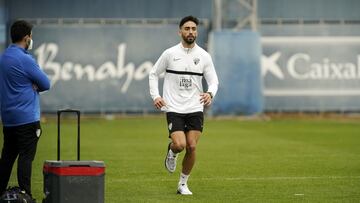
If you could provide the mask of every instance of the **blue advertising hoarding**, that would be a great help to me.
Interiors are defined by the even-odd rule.
[[[53,112],[61,108],[78,108],[85,112],[135,112],[154,111],[149,93],[148,82],[148,74],[153,65],[164,50],[180,42],[178,34],[178,25],[171,24],[161,25],[114,25],[82,24],[77,25],[39,25],[34,28],[33,33],[34,45],[33,54],[40,66],[49,76],[52,86],[51,90],[43,94],[41,99],[43,112]],[[205,27],[199,27],[197,43],[204,47],[207,36],[207,31]]]
[[[80,25],[39,25],[34,28],[33,35],[35,44],[33,53],[39,64],[50,76],[52,84],[52,90],[42,95],[42,110],[46,112],[52,112],[60,108],[79,108],[86,112],[141,112],[154,110],[148,91],[148,73],[152,66],[163,51],[179,42],[178,29],[177,25],[113,25],[84,24]],[[258,80],[257,87],[263,87],[264,107],[265,111],[358,111],[360,107],[358,102],[360,95],[360,37],[330,37],[312,36],[301,37],[277,36],[275,37],[261,37],[262,51],[261,61],[262,65],[262,80]],[[241,108],[247,108],[247,104],[242,106],[227,107],[220,102],[228,99],[225,93],[221,99],[217,97],[214,106],[218,103],[218,113],[225,113],[219,108],[226,109],[225,114],[235,114]],[[200,27],[198,41],[199,45],[206,48],[207,32],[206,27]],[[223,76],[228,68],[237,65],[224,63],[221,67],[216,67],[218,74]],[[233,51],[228,52],[229,47],[220,46],[216,53],[240,54]],[[231,80],[223,79],[220,83],[219,97],[224,89],[224,84]],[[258,107],[262,105],[262,97],[250,101]],[[238,88],[246,89],[242,84]],[[221,59],[227,57],[218,55]],[[233,83],[228,87],[234,87]]]
[[[360,97],[360,37],[262,37],[263,55],[261,59],[262,63],[262,74],[264,78],[264,84],[265,108],[269,111],[355,111],[360,109],[359,101]]]

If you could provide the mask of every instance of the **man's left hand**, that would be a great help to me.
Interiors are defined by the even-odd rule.
[[[209,106],[211,104],[212,100],[211,95],[208,93],[201,93],[200,96],[200,103],[201,103],[205,106]]]

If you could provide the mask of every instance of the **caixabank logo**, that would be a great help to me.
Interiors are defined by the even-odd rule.
[[[261,58],[262,72],[265,88],[263,93],[267,96],[336,96],[347,95],[360,96],[360,37],[262,37],[263,53]]]

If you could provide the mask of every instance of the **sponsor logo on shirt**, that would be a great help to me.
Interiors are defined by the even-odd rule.
[[[179,84],[181,88],[183,88],[188,89],[192,87],[192,82],[191,78],[180,77],[180,84]]]

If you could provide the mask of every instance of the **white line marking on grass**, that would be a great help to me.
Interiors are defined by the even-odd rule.
[[[215,178],[217,177],[211,178],[192,178],[191,181],[262,181],[283,180],[300,180],[329,179],[360,179],[360,176],[305,176],[303,177],[223,177]],[[164,178],[160,179],[152,178],[143,179],[131,178],[133,179],[127,178],[122,179],[120,178],[106,178],[106,182],[111,182],[109,183],[118,182],[170,182],[178,180],[177,178]],[[43,184],[43,181],[33,181],[34,184]],[[10,181],[8,184],[13,185],[18,183],[14,181]]]
[[[209,178],[209,180],[214,179],[219,180],[223,179],[224,180],[230,180],[228,181],[237,180],[297,180],[316,179],[359,179],[360,177],[360,176],[306,176],[304,177],[243,177],[225,178]],[[208,178],[203,178],[206,179]]]
[[[360,176],[324,176],[312,177],[308,176],[310,177],[243,177],[213,178],[192,178],[191,181],[250,181],[254,181],[283,180],[303,180],[324,179],[360,179]],[[165,178],[159,179],[154,178],[152,179],[116,179],[112,178],[106,181],[111,182],[135,182],[133,181],[140,182],[165,182],[174,181],[178,179],[171,178],[163,179]]]

